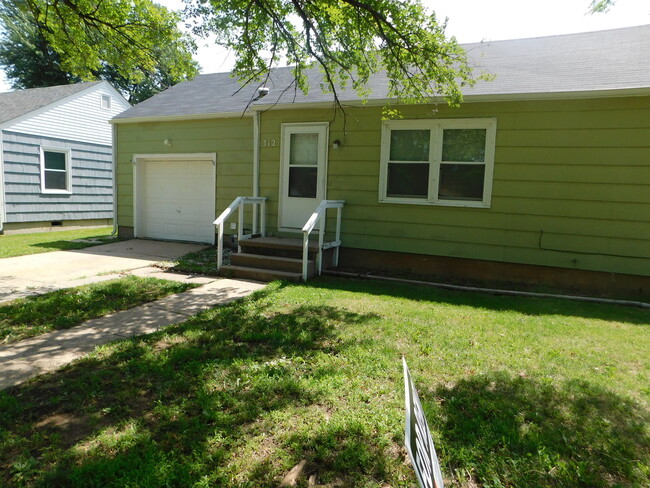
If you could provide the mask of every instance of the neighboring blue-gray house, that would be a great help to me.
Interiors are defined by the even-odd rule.
[[[131,105],[106,81],[100,81],[0,93],[0,232],[25,231],[37,229],[48,230],[54,227],[68,228],[79,226],[108,225],[113,217],[113,197],[112,128],[108,121]]]

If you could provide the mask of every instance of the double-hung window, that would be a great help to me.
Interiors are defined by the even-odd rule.
[[[380,201],[384,202],[482,207],[490,207],[495,144],[496,119],[448,119],[444,120],[408,120],[384,121],[382,131],[380,186]]]
[[[43,193],[71,193],[70,154],[69,150],[41,148],[40,152],[41,168],[41,189]]]

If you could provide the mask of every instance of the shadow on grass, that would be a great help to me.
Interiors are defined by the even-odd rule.
[[[248,300],[215,309],[159,333],[121,343],[32,384],[0,393],[0,486],[110,486],[277,487],[278,478],[303,459],[307,462],[306,473],[331,486],[416,486],[413,471],[404,463],[402,407],[395,392],[402,392],[399,357],[395,356],[395,373],[375,377],[360,366],[354,352],[362,344],[365,349],[381,348],[380,338],[342,339],[338,329],[375,320],[375,314],[358,314],[337,306],[284,303],[274,295],[274,285]],[[450,486],[584,487],[647,486],[650,444],[648,409],[618,395],[585,382],[554,383],[502,373],[495,373],[419,390]],[[354,399],[355,391],[339,385],[357,374],[362,386],[381,382],[380,394]],[[359,284],[340,280],[318,282],[314,285],[354,291]],[[305,412],[325,408],[339,409],[333,416],[307,416]],[[407,292],[375,285],[375,293]],[[431,300],[428,288],[417,299]]]
[[[85,321],[152,301],[174,293],[185,291],[196,286],[188,284],[156,279],[128,276],[119,279],[55,291],[42,295],[29,296],[6,304],[0,304],[0,344],[11,343],[55,330],[68,329]]]
[[[454,473],[457,480],[473,481],[482,486],[542,486],[573,487],[644,486],[650,479],[650,416],[647,411],[629,400],[585,382],[570,381],[559,388],[535,379],[516,377],[503,373],[494,374],[463,380],[451,387],[438,387],[435,392],[421,395],[423,401],[430,407],[427,412],[432,430],[440,435],[438,452],[447,475]]]
[[[246,446],[247,436],[262,416],[293,406],[309,405],[317,402],[320,392],[304,381],[306,361],[317,353],[338,354],[348,346],[336,336],[334,323],[361,323],[373,317],[328,306],[302,306],[284,313],[266,312],[263,293],[259,293],[256,300],[238,302],[202,314],[180,325],[167,328],[165,332],[118,344],[107,352],[76,363],[31,385],[13,388],[0,396],[0,486],[19,486],[192,486],[203,481],[208,486],[236,486],[224,464]]]
[[[473,292],[446,290],[430,286],[393,283],[367,279],[336,278],[322,277],[308,283],[311,287],[398,297],[421,301],[427,301],[473,307],[479,309],[502,311],[513,311],[532,316],[547,315],[563,315],[622,322],[639,325],[650,325],[650,310],[636,307],[573,301],[565,299],[501,296],[492,294]]]
[[[40,249],[57,250],[63,251],[74,250],[78,250],[118,241],[115,237],[105,236],[93,237],[79,238],[79,240],[59,240],[30,244],[29,247]]]

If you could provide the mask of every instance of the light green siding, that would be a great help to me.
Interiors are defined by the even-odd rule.
[[[251,117],[241,118],[211,119],[187,121],[118,124],[114,127],[117,132],[117,151],[118,169],[117,173],[118,193],[118,225],[132,227],[133,223],[133,166],[131,162],[134,154],[217,153],[217,177],[216,206],[217,214],[227,207],[237,195],[252,195],[253,124]],[[171,148],[163,144],[164,139],[169,139],[172,143]]]
[[[275,147],[261,147],[260,194],[269,198],[267,222],[272,233],[277,225],[281,123],[330,121],[330,141],[341,140],[340,149],[329,149],[327,199],[344,199],[342,242],[346,247],[415,253],[644,275],[650,277],[650,97],[621,98],[487,103],[467,103],[457,109],[445,107],[403,107],[404,118],[496,117],[497,121],[496,153],[491,207],[487,209],[378,203],[381,125],[381,107],[349,108],[345,118],[331,110],[276,110],[263,113],[261,119],[261,139],[278,142]]]

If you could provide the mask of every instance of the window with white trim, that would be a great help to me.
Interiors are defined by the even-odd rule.
[[[70,151],[58,149],[41,148],[40,154],[41,164],[41,188],[43,193],[71,193],[70,158]]]
[[[380,173],[380,202],[483,207],[490,207],[495,145],[496,119],[443,119],[439,120],[400,120],[383,122]]]

